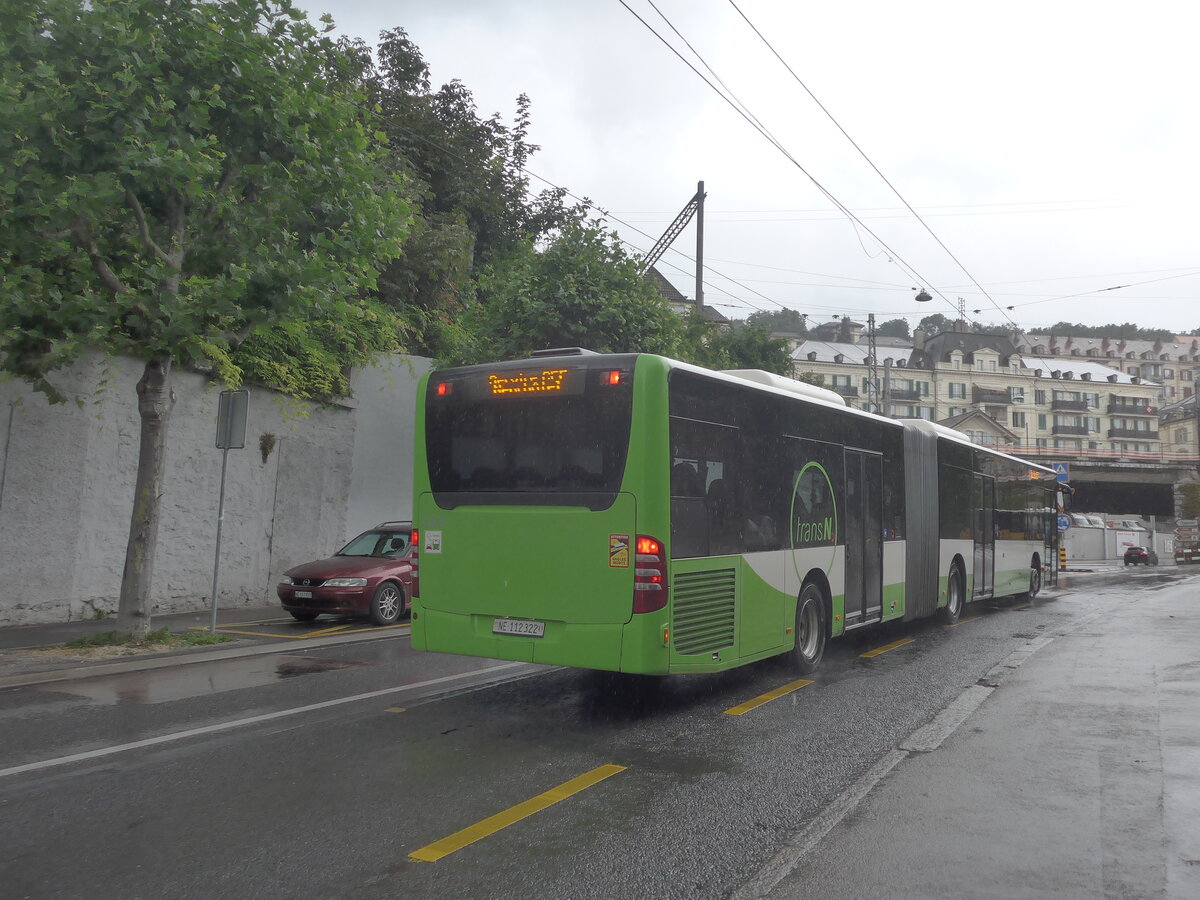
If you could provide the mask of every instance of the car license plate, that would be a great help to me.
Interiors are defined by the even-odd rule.
[[[311,599],[313,595],[311,591],[296,591],[294,596],[298,599]]]
[[[535,637],[542,637],[544,633],[545,623],[540,621],[520,619],[496,618],[493,622],[493,633]]]

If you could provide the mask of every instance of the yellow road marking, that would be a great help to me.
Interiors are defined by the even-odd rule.
[[[385,709],[385,712],[394,713],[401,713],[407,710],[403,707],[392,707]]]
[[[813,683],[812,680],[798,679],[724,711],[728,715],[741,715],[762,705]]]
[[[1009,608],[1014,610],[1021,609],[1025,609],[1030,608],[1032,604],[1026,602],[1025,604],[1013,606]]]
[[[506,810],[414,851],[409,854],[409,858],[415,861],[434,862],[527,817],[567,798],[613,775],[625,770],[625,766],[609,764],[599,767]]]
[[[257,620],[241,622],[232,622],[220,623],[217,627],[236,627],[252,625],[263,625],[290,622],[295,621],[291,616],[261,620]]]
[[[860,654],[861,658],[871,658],[913,642],[913,639],[903,639],[887,644],[873,650]]]
[[[981,616],[972,617],[958,620],[958,621],[945,626],[945,627],[950,628],[963,624],[979,620],[983,617]]]

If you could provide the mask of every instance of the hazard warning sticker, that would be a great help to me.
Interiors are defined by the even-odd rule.
[[[611,534],[610,538],[609,551],[609,567],[628,568],[630,563],[629,542],[629,535],[619,534]]]

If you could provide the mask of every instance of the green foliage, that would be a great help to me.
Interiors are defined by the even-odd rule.
[[[772,311],[757,311],[749,315],[746,320],[747,324],[761,328],[773,333],[780,333],[803,337],[808,335],[807,316],[795,310],[789,309],[781,309]]]
[[[907,320],[903,318],[888,320],[877,326],[876,331],[876,336],[886,336],[904,339],[911,339],[911,333]]]
[[[600,352],[649,352],[670,355],[677,349],[682,323],[652,287],[638,273],[637,266],[612,236],[594,223],[575,218],[540,250],[528,239],[513,246],[485,267],[479,278],[476,299],[468,313],[467,327],[472,337],[455,362],[478,362],[503,358],[518,358],[538,349],[577,346]]]
[[[791,375],[795,380],[816,386],[824,386],[824,375],[813,372],[796,372]]]
[[[731,328],[717,331],[714,335],[710,346],[727,357],[729,363],[722,368],[745,369],[761,369],[777,374],[791,376],[792,364],[788,341],[781,339],[773,339],[769,330],[746,324],[735,323]]]
[[[1133,340],[1160,341],[1166,343],[1174,343],[1175,333],[1167,329],[1156,329],[1142,328],[1135,323],[1111,324],[1096,326],[1090,326],[1062,321],[1051,326],[1045,333],[1063,337],[1106,337],[1117,340]]]
[[[489,267],[489,283],[530,242],[538,244],[571,218],[562,204],[562,191],[549,190],[530,200],[528,178],[522,169],[538,147],[526,143],[531,104],[524,94],[516,99],[515,125],[506,127],[496,115],[483,120],[477,114],[471,93],[457,80],[432,91],[429,70],[418,48],[400,27],[383,33],[375,63],[360,55],[358,74],[378,110],[377,139],[397,170],[405,173],[417,205],[417,216],[399,255],[385,268],[378,282],[378,299],[404,321],[409,347],[415,352],[447,358],[471,354],[472,336],[461,327],[478,277]]]
[[[924,333],[927,337],[944,332],[955,330],[955,321],[939,313],[936,313],[922,318],[918,326]]]
[[[99,647],[125,647],[141,649],[174,649],[215,644],[230,641],[236,639],[226,634],[215,634],[204,632],[187,632],[180,634],[172,634],[166,626],[149,632],[141,639],[136,639],[128,634],[112,631],[81,636],[65,643],[66,648],[83,650]]]
[[[7,49],[0,76],[5,125],[0,133],[0,366],[56,395],[46,375],[88,350],[185,363],[210,358],[236,379],[243,362],[237,346],[249,334],[308,321],[317,341],[326,322],[351,330],[360,291],[374,283],[376,265],[397,255],[408,213],[398,180],[383,169],[360,119],[361,99],[326,67],[338,52],[288,0],[0,0],[0,44]],[[275,383],[311,396],[331,382],[322,371],[310,385],[301,366]],[[351,357],[369,352],[368,341],[394,331],[364,329]]]

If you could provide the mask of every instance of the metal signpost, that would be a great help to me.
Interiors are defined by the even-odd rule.
[[[216,535],[212,591],[210,632],[216,635],[217,625],[219,567],[228,450],[244,448],[248,415],[249,392],[245,390],[227,390],[221,392],[219,398],[216,440],[216,448],[222,449],[222,461]]]

